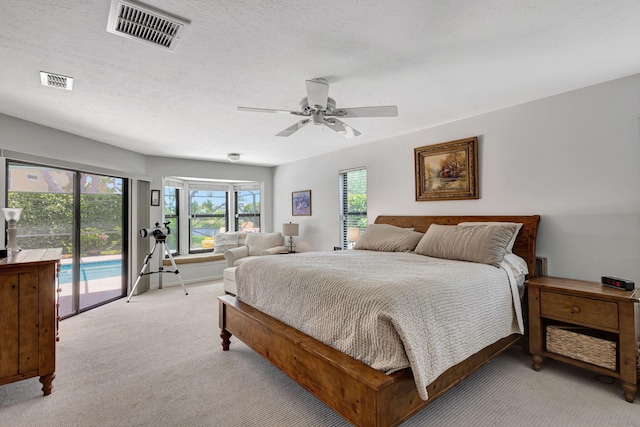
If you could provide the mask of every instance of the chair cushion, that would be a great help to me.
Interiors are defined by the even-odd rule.
[[[237,267],[229,267],[223,270],[223,280],[227,280],[235,282],[236,278],[235,274],[237,269]]]
[[[237,259],[233,262],[233,266],[236,267],[245,262],[249,260],[257,258],[259,256],[245,256],[247,257],[242,257]]]
[[[249,256],[261,256],[265,250],[275,247],[283,245],[284,238],[280,232],[276,232],[272,233],[248,233],[244,244],[249,248]]]
[[[235,272],[236,274],[237,267],[229,267],[223,270],[223,288],[225,292],[230,293],[234,295],[237,293]]]

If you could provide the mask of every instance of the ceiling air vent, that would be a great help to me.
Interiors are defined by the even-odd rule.
[[[72,90],[73,84],[73,78],[69,77],[41,71],[40,73],[42,85],[61,89]]]
[[[191,22],[187,20],[142,3],[130,0],[112,0],[108,22],[107,31],[124,37],[133,38],[174,52],[186,26]]]

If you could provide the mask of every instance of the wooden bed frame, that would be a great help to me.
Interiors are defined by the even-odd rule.
[[[424,402],[419,396],[410,368],[387,375],[269,316],[229,295],[219,297],[219,321],[223,350],[229,350],[230,337],[234,335],[277,367],[343,417],[356,426],[394,426],[398,425],[453,387],[517,341],[522,335],[514,334],[487,347],[446,371],[427,387],[429,399]],[[402,227],[413,227],[416,231],[425,232],[431,224],[455,225],[461,222],[486,221],[519,222],[523,224],[512,251],[527,261],[532,278],[535,274],[535,250],[537,229],[540,217],[535,216],[380,216],[375,219],[375,224],[390,224]]]

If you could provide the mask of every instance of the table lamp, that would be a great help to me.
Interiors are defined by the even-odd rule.
[[[349,249],[352,249],[355,245],[360,236],[360,229],[358,228],[348,228],[347,231],[347,240],[349,243]]]
[[[290,223],[283,224],[283,236],[289,236],[288,242],[286,246],[289,253],[294,253],[296,249],[296,246],[294,242],[293,236],[299,236],[299,224]]]
[[[7,233],[8,239],[7,250],[12,252],[21,250],[16,241],[17,233],[17,222],[19,221],[22,210],[22,208],[2,208],[3,213],[5,218],[8,223]]]

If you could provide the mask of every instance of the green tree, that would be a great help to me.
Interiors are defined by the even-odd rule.
[[[44,193],[22,192],[9,192],[8,199],[8,206],[24,208],[18,226],[19,243],[22,248],[29,249],[52,247],[61,247],[65,255],[71,253],[72,244],[73,204],[73,196],[69,193]],[[80,198],[81,212],[81,229],[99,230],[107,236],[108,242],[101,238],[99,242],[102,250],[112,249],[119,250],[122,237],[121,223],[122,211],[122,196],[115,191],[110,194],[82,194]]]

